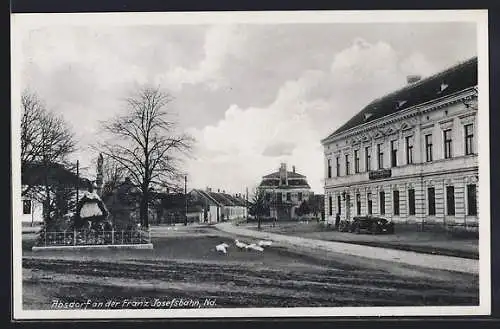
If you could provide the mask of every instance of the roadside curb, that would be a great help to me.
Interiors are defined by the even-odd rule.
[[[260,232],[248,229],[236,227],[225,223],[221,223],[216,226],[219,230],[229,233],[256,238],[276,241],[293,245],[322,251],[339,253],[384,261],[388,261],[421,267],[434,269],[473,274],[479,274],[479,261],[476,259],[472,259],[449,256],[427,254],[409,251],[377,247],[341,242],[328,241],[312,239],[266,232]]]

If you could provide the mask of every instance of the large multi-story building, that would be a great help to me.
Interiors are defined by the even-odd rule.
[[[296,210],[304,200],[309,201],[312,192],[305,176],[296,172],[295,166],[292,167],[292,171],[288,171],[285,163],[282,163],[280,169],[277,171],[262,177],[262,180],[257,190],[264,192],[266,200],[270,203],[270,216],[279,220],[286,220],[297,219]]]
[[[338,212],[342,219],[350,220],[353,216],[369,214],[384,216],[400,223],[432,223],[465,227],[469,229],[478,229],[478,195],[477,90],[477,58],[473,58],[423,80],[416,76],[410,76],[405,87],[373,101],[333,133],[322,141],[325,157],[325,209],[327,218],[331,220]]]

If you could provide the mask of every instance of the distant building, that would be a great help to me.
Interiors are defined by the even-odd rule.
[[[406,87],[373,101],[346,123],[322,141],[325,157],[325,201],[326,215],[331,221],[338,212],[343,219],[351,220],[352,216],[370,214],[392,218],[397,223],[428,223],[477,229],[478,223],[478,185],[477,58],[473,58],[426,79],[410,76]]]
[[[207,190],[195,189],[190,192],[191,199],[204,205],[204,212],[202,222],[211,223],[215,223],[230,220],[246,218],[248,213],[248,202],[240,194],[232,195],[224,192],[214,192],[209,188],[205,189]]]
[[[22,166],[21,170],[22,202],[22,222],[26,224],[37,224],[42,223],[44,219],[45,179],[46,177],[50,192],[51,198],[55,202],[53,209],[62,214],[69,213],[76,202],[76,195],[77,189],[81,196],[87,189],[90,183],[89,179],[80,178],[74,173],[61,164],[53,163],[47,167],[39,163],[30,163]],[[56,194],[62,197],[59,203],[55,196]]]
[[[282,163],[278,171],[269,174],[262,177],[262,180],[257,189],[265,194],[265,198],[270,204],[270,216],[278,219],[279,220],[287,220],[298,219],[296,212],[296,210],[304,200],[308,201],[313,194],[305,176],[296,172],[295,166],[292,167],[292,171],[288,171],[286,163]]]

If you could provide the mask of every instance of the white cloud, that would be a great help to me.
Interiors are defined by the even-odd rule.
[[[330,72],[306,70],[298,79],[286,81],[279,90],[274,101],[266,107],[258,108],[254,107],[244,108],[233,105],[228,108],[224,117],[215,125],[191,130],[199,142],[196,152],[197,159],[189,163],[189,169],[194,187],[202,187],[209,186],[239,192],[247,186],[252,187],[259,183],[262,176],[276,170],[281,162],[287,162],[289,166],[296,165],[297,171],[306,175],[311,186],[318,193],[322,193],[322,181],[324,174],[324,164],[323,151],[320,140],[347,120],[370,101],[402,85],[409,63],[413,63],[416,68],[428,68],[425,58],[418,54],[406,59],[399,58],[397,53],[388,43],[380,42],[372,44],[357,38],[351,46],[339,52],[333,57]]]
[[[210,27],[206,33],[203,47],[204,53],[204,59],[193,68],[187,68],[183,66],[178,66],[167,72],[165,76],[156,78],[159,81],[165,81],[171,89],[178,90],[182,89],[184,84],[194,84],[205,83],[211,89],[215,90],[221,87],[225,82],[224,78],[221,74],[221,69],[230,55],[234,54],[238,51],[241,51],[242,36],[240,27],[233,25],[216,25]]]

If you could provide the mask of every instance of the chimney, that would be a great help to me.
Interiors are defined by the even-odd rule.
[[[295,167],[296,166],[292,166],[292,170],[294,174],[296,172]]]
[[[407,82],[408,84],[412,84],[417,82],[421,80],[421,76],[419,75],[408,75],[407,78]]]
[[[286,163],[281,163],[281,169],[280,167],[281,171],[286,171]]]
[[[211,188],[209,187],[207,187],[206,190],[207,192],[211,192]]]
[[[217,192],[220,193],[220,189],[218,189]]]

